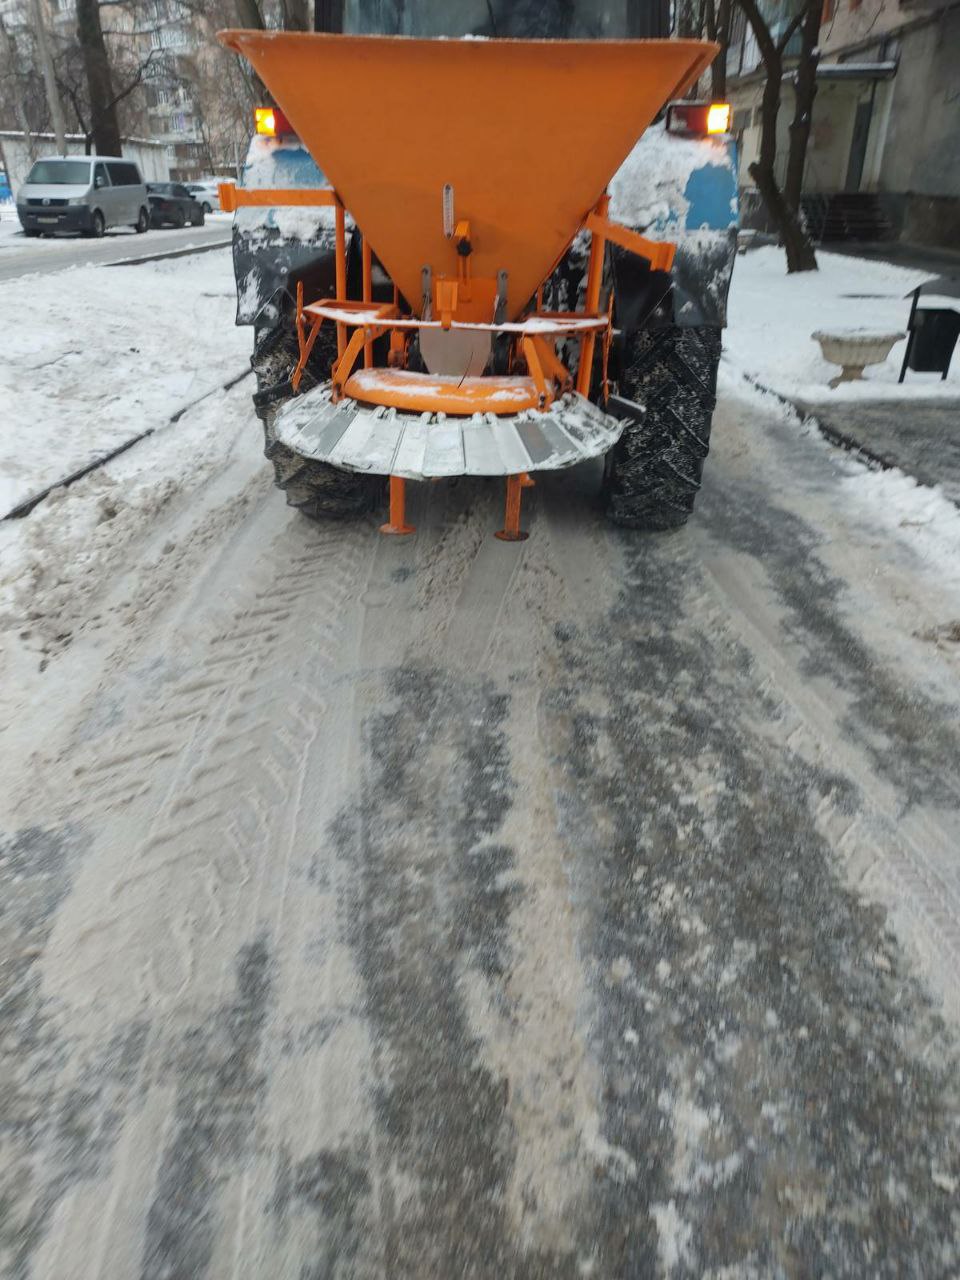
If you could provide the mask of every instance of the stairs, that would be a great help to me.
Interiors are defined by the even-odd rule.
[[[823,244],[854,241],[867,242],[890,240],[894,238],[893,228],[876,194],[867,192],[806,195],[801,198],[801,211],[806,225],[815,243]]]

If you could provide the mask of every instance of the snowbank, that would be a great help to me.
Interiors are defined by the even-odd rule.
[[[175,411],[242,371],[249,360],[250,333],[234,326],[235,293],[230,253],[226,250],[133,267],[83,266],[44,276],[24,277],[4,283],[0,325],[0,400],[5,410],[0,421],[0,515],[18,502],[149,427],[166,423]]]
[[[960,593],[960,511],[943,494],[939,487],[926,487],[896,468],[878,471],[868,470],[860,464],[852,463],[850,473],[842,480],[843,499],[849,510],[859,513],[863,526],[906,540],[923,565],[933,571],[944,594],[951,592]]]
[[[835,449],[813,425],[813,419],[802,425],[797,411],[781,398],[745,380],[743,375],[726,358],[721,365],[718,387],[721,396],[735,398],[762,409],[763,413],[794,425],[798,431],[807,434],[811,446],[828,451],[834,470],[840,474],[840,491],[844,510],[856,514],[856,525],[865,539],[890,538],[910,549],[921,567],[930,571],[944,599],[960,595],[960,511],[938,486],[926,486],[898,468],[880,469],[857,454]]]
[[[186,507],[201,519],[211,498],[196,495],[224,473],[233,478],[237,500],[243,500],[244,476],[263,472],[259,426],[250,401],[251,380],[246,378],[229,391],[202,401],[175,424],[168,425],[130,451],[66,488],[58,488],[25,519],[0,522],[0,640],[19,650],[14,634],[24,641],[26,650],[48,656],[68,644],[76,631],[100,623],[102,606],[94,603],[126,564],[129,546],[138,541],[147,545],[161,514],[170,507]],[[160,579],[159,561],[186,548],[172,543],[137,560],[138,593],[148,597]],[[239,454],[243,463],[239,475],[235,464]]]
[[[818,251],[819,271],[787,275],[783,250],[766,246],[739,256],[735,265],[728,310],[728,327],[724,336],[725,359],[731,369],[750,376],[783,395],[809,401],[826,400],[834,404],[845,400],[956,397],[960,392],[960,355],[955,355],[949,377],[944,383],[937,374],[908,373],[904,384],[897,383],[906,341],[895,344],[885,364],[867,368],[863,382],[844,383],[832,391],[827,383],[839,370],[822,358],[819,345],[811,336],[816,329],[865,327],[906,332],[911,300],[905,296],[931,276],[888,264]]]

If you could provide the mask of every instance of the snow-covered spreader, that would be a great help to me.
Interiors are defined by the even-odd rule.
[[[449,40],[229,30],[219,38],[248,59],[276,102],[261,111],[240,186],[221,186],[221,208],[233,211],[239,323],[254,324],[255,403],[265,426],[267,454],[290,503],[314,518],[354,515],[379,501],[389,476],[389,517],[383,533],[406,534],[405,483],[463,475],[505,477],[506,507],[501,539],[519,540],[521,493],[536,474],[604,456],[602,501],[611,520],[653,530],[678,526],[689,516],[707,452],[727,288],[735,250],[736,193],[728,108],[679,102],[651,129],[666,102],[681,95],[709,65],[717,46],[693,40]]]

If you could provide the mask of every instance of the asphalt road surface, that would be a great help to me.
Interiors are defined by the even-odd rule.
[[[127,229],[111,229],[99,240],[70,235],[28,239],[6,218],[0,226],[0,282],[31,274],[48,274],[75,265],[116,263],[131,258],[168,253],[199,245],[210,246],[219,242],[229,245],[231,221],[229,215],[213,215],[200,227],[152,229],[141,235]]]
[[[374,521],[316,527],[287,511],[257,463],[254,429],[199,505],[169,504],[97,598],[71,601],[74,619],[34,617],[31,642],[53,656],[4,753],[7,837],[0,852],[0,1273],[18,1280],[543,1277],[955,1277],[960,1271],[960,1077],[955,1033],[960,966],[958,646],[934,641],[945,603],[906,545],[849,508],[844,456],[729,390],[720,404],[707,481],[694,522],[677,535],[639,536],[606,527],[591,505],[595,471],[548,477],[526,498],[527,543],[499,543],[500,487],[478,481],[420,486],[411,505],[416,538],[382,539]],[[97,626],[121,629],[91,684]]]

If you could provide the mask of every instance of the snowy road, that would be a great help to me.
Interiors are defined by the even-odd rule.
[[[546,477],[526,500],[529,541],[497,543],[500,488],[478,481],[417,487],[411,506],[416,538],[380,539],[374,522],[316,527],[287,512],[263,470],[246,384],[186,414],[174,439],[154,439],[22,523],[7,621],[1,756],[7,836],[0,852],[0,1274],[23,1280],[311,1277],[955,1276],[960,1265],[960,862],[960,647],[947,637],[960,612],[960,576],[946,549],[960,522],[895,474],[872,475],[728,375],[697,518],[678,535],[637,537],[603,525],[591,507],[595,471]]]
[[[50,275],[70,266],[101,265],[149,255],[176,252],[192,246],[207,246],[216,243],[230,244],[231,215],[211,215],[203,226],[176,230],[168,228],[152,229],[141,235],[126,229],[112,229],[99,241],[77,236],[60,235],[44,239],[28,239],[23,236],[13,210],[5,209],[0,220],[0,283],[29,275]]]

